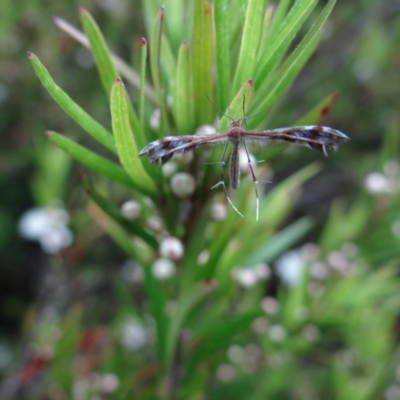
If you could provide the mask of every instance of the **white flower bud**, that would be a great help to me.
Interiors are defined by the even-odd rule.
[[[168,237],[161,241],[159,252],[160,251],[160,256],[174,260],[178,260],[182,258],[184,251],[184,249],[182,243],[179,239],[172,237]]]
[[[287,335],[286,329],[281,325],[276,324],[271,326],[268,331],[268,335],[272,341],[279,342],[281,342],[286,339]]]
[[[151,229],[155,231],[159,231],[162,229],[163,225],[162,219],[157,215],[152,215],[152,216],[148,218],[146,222],[148,227]]]
[[[160,109],[155,109],[152,114],[150,118],[149,124],[152,129],[154,130],[158,130],[160,126]]]
[[[393,186],[388,178],[382,174],[381,174],[377,172],[371,172],[366,178],[364,184],[367,191],[374,194],[389,193],[393,191]]]
[[[279,304],[277,300],[275,298],[271,297],[264,297],[261,302],[261,306],[265,313],[271,315],[277,314],[277,313],[279,309]]]
[[[217,221],[221,221],[225,219],[227,215],[227,207],[222,203],[221,203],[217,202],[219,203],[214,203],[211,207],[210,213],[213,220]]]
[[[112,393],[116,391],[119,385],[119,380],[117,376],[111,373],[105,373],[101,379],[101,388],[104,393]]]
[[[124,202],[121,207],[121,212],[125,218],[129,220],[133,220],[140,216],[141,212],[141,207],[139,203],[133,200],[129,200],[129,201]]]
[[[207,263],[209,259],[210,254],[208,250],[202,250],[198,256],[197,261],[199,265],[203,265]]]
[[[166,280],[171,278],[175,273],[175,264],[170,259],[164,258],[160,258],[156,260],[155,260],[152,266],[152,272],[155,278],[159,280]]]
[[[178,167],[174,161],[169,161],[163,165],[162,166],[162,172],[164,177],[169,178],[176,172]]]
[[[123,346],[131,350],[136,350],[143,347],[147,341],[147,334],[145,329],[141,323],[135,320],[131,320],[126,322],[122,328],[121,337],[121,341]]]
[[[189,196],[193,194],[195,190],[196,185],[195,180],[193,176],[187,173],[177,173],[172,177],[171,182],[171,188],[173,193],[180,198],[184,198]]]
[[[222,364],[217,368],[216,373],[217,379],[222,382],[228,382],[232,381],[235,377],[236,373],[235,369],[232,365],[228,364]]]
[[[238,282],[241,285],[246,288],[248,288],[254,286],[257,282],[258,278],[256,272],[251,268],[234,268],[231,273],[232,278]]]

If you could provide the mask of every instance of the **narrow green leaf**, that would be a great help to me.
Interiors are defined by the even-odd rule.
[[[145,98],[144,94],[146,79],[145,81],[146,73],[147,50],[147,40],[143,37],[141,41],[141,56],[140,79],[140,84],[138,105],[139,113],[139,118],[142,132],[144,133],[144,102]]]
[[[180,298],[176,309],[174,313],[174,316],[170,323],[166,343],[166,362],[171,365],[175,353],[177,344],[179,340],[179,336],[184,327],[185,322],[188,315],[197,304],[207,296],[210,290],[203,282],[189,288]]]
[[[201,360],[205,360],[214,353],[227,347],[230,339],[242,330],[248,328],[251,323],[257,318],[263,315],[263,311],[261,310],[252,310],[236,317],[230,321],[221,321],[220,324],[211,326],[207,336],[202,341],[198,347],[191,351],[192,352],[188,355],[186,367],[188,376],[194,372],[194,369]]]
[[[400,130],[400,120],[399,115],[395,113],[392,118],[388,122],[387,127],[383,139],[383,143],[382,143],[379,156],[382,168],[386,162],[391,160],[395,160],[399,159],[400,145],[400,139],[398,133]]]
[[[81,21],[90,44],[90,47],[93,53],[97,68],[99,72],[102,83],[108,97],[109,95],[113,84],[118,77],[118,73],[111,56],[111,52],[109,50],[102,34],[96,23],[89,13],[85,9],[81,8],[80,10],[81,14]],[[128,113],[129,111],[129,121],[134,132],[136,132],[136,140],[141,149],[148,142],[142,130],[142,126],[131,103],[129,101]]]
[[[147,232],[140,226],[138,222],[133,221],[129,221],[123,216],[118,207],[103,196],[97,191],[93,187],[89,182],[89,180],[84,176],[82,180],[84,186],[87,192],[90,197],[104,212],[112,218],[123,228],[129,233],[139,237],[146,243],[150,246],[155,250],[158,250],[159,244],[155,237]]]
[[[187,26],[187,22],[184,17],[186,15],[192,15],[191,12],[192,5],[188,2],[183,0],[163,0],[162,4],[164,5],[165,11],[165,24],[166,34],[174,52],[178,49],[181,41],[189,31]]]
[[[99,28],[90,14],[84,8],[80,8],[80,15],[82,24],[85,32],[90,44],[91,50],[92,50],[96,65],[99,72],[102,83],[107,96],[108,98],[113,83],[118,76],[117,70],[111,58],[110,52]]]
[[[229,214],[224,223],[219,225],[215,235],[214,239],[209,246],[209,259],[202,267],[197,270],[196,279],[209,279],[214,277],[216,268],[219,268],[221,258],[226,250],[231,238],[238,234],[238,232],[243,226],[243,220],[232,209],[233,213]]]
[[[270,240],[251,253],[241,264],[243,267],[256,265],[261,262],[270,262],[274,260],[281,254],[300,239],[312,228],[313,224],[312,220],[309,218],[302,218],[274,235]]]
[[[261,199],[260,217],[258,222],[255,218],[255,197],[252,178],[248,178],[243,184],[239,191],[239,200],[245,199],[248,203],[240,204],[240,201],[236,203],[244,213],[246,220],[244,224],[238,230],[235,234],[238,241],[241,245],[237,250],[233,251],[225,246],[222,251],[220,250],[217,272],[219,276],[228,274],[230,269],[236,265],[244,265],[243,263],[252,253],[264,248],[268,240],[275,235],[275,232],[289,213],[295,203],[302,184],[320,171],[320,167],[317,163],[313,163],[298,171],[281,182],[269,192],[265,199]],[[210,252],[210,258],[215,255]],[[228,236],[227,241],[231,238]],[[231,232],[230,228],[227,232]]]
[[[260,209],[260,223],[258,226],[263,225],[261,221],[275,227],[279,224],[287,213],[293,203],[293,199],[301,184],[317,174],[321,169],[321,163],[317,162],[310,164],[288,177],[269,193],[269,194],[262,203]]]
[[[234,92],[238,90],[245,80],[252,79],[254,78],[254,73],[256,66],[258,50],[262,35],[263,18],[264,18],[266,4],[266,0],[249,0],[247,4],[246,16],[244,25],[240,52],[236,71],[233,83],[233,90]]]
[[[272,33],[272,26],[273,22],[272,21],[274,14],[274,7],[270,5],[267,8],[263,21],[262,34],[259,47],[258,57],[259,59],[262,55],[263,51],[267,48],[271,33]],[[282,0],[281,2],[278,4],[282,4]]]
[[[43,85],[51,96],[64,111],[68,115],[96,140],[115,154],[117,152],[114,139],[112,134],[90,116],[79,106],[54,82],[49,73],[37,57],[37,56],[30,52],[28,52],[28,56],[37,75]]]
[[[139,89],[140,85],[140,77],[138,73],[127,63],[122,59],[114,53],[110,53],[113,62],[120,74],[134,87]],[[85,35],[78,29],[61,18],[55,17],[53,19],[57,26],[67,34],[71,36],[75,40],[80,43],[87,48],[90,48],[89,42]],[[151,103],[156,104],[157,102],[156,96],[152,86],[146,82],[144,89],[145,96]],[[146,1],[144,4],[150,3],[150,1]]]
[[[40,135],[33,135],[33,146],[36,169],[37,170],[30,183],[31,191],[37,205],[45,206],[56,199],[63,199],[68,189],[68,177],[70,176],[72,161],[71,157],[60,148],[56,147],[45,138]]]
[[[87,208],[88,213],[92,218],[114,241],[122,250],[126,254],[131,258],[138,261],[140,264],[144,265],[149,262],[149,258],[153,258],[155,256],[148,252],[143,252],[143,245],[139,248],[132,239],[131,235],[110,217],[100,208],[95,203],[89,202],[89,206]]]
[[[245,118],[247,110],[249,109],[253,98],[254,92],[253,80],[248,80],[244,82],[227,108],[225,112],[220,121],[220,131],[224,131],[228,129],[232,121],[227,116],[238,119],[239,118]]]
[[[336,0],[330,0],[325,7],[317,19],[315,23],[297,47],[279,68],[274,76],[274,81],[271,87],[269,87],[267,82],[262,83],[260,90],[256,93],[257,105],[255,112],[261,111],[275,102],[289,86],[315,49],[318,43],[320,36],[320,29],[327,19],[335,4]],[[257,124],[260,118],[255,117],[252,123]],[[264,94],[268,93],[266,97]]]
[[[211,123],[213,116],[212,105],[206,96],[213,97],[212,69],[213,67],[213,38],[212,34],[213,30],[211,15],[211,6],[209,0],[195,0],[194,21],[193,44],[192,60],[193,96],[192,102],[194,101],[196,124]]]
[[[138,157],[138,150],[135,138],[132,132],[129,120],[129,106],[126,93],[122,81],[118,78],[113,86],[111,90],[111,106],[112,126],[117,145],[118,154],[122,164],[136,186],[140,188],[142,192],[153,197],[157,189],[154,182],[147,173]]]
[[[160,127],[159,132],[164,135],[166,131],[166,112],[163,88],[161,70],[161,59],[160,61],[161,54],[162,32],[164,16],[164,8],[161,8],[155,20],[152,31],[150,43],[150,66],[153,83],[156,93],[158,101],[158,105],[160,109],[161,116],[160,121]]]
[[[160,9],[160,5],[159,5],[157,0],[147,0],[149,1],[145,1],[142,3],[143,9],[143,13],[145,22],[144,25],[147,29],[147,36],[151,38],[151,27],[152,27],[158,13]]]
[[[185,245],[185,256],[181,265],[181,269],[180,280],[182,287],[186,287],[193,282],[197,281],[197,276],[193,272],[194,267],[198,265],[198,255],[207,247],[207,239],[204,234],[204,233],[208,227],[210,211],[208,203],[202,210],[200,215],[195,222],[192,229],[192,234],[188,237],[188,241]]]
[[[214,0],[214,11],[215,43],[216,43],[215,56],[217,77],[216,94],[216,103],[219,109],[224,110],[229,104],[231,89],[230,76],[230,63],[228,19],[227,7],[228,8],[227,0]]]
[[[142,37],[141,43],[142,45],[141,50],[140,85],[138,103],[139,117],[137,117],[130,102],[129,103],[129,117],[132,129],[135,134],[138,149],[141,149],[154,139],[150,134],[150,131],[145,129],[145,108],[146,86],[147,84],[145,79],[146,75],[147,47],[147,40]],[[144,161],[143,166],[151,177],[157,181],[160,179],[161,173],[160,169],[146,161]]]
[[[183,41],[179,50],[176,74],[176,82],[173,100],[173,109],[174,117],[178,132],[179,134],[190,133],[194,128],[194,112],[193,103],[191,100],[193,95],[192,86],[191,72],[189,50],[186,41]]]
[[[256,82],[258,83],[270,78],[270,73],[287,50],[294,37],[314,8],[317,4],[317,0],[297,0],[292,7],[289,13],[279,28],[279,32],[268,44],[266,49],[259,49],[262,54],[256,68],[255,77]]]
[[[176,80],[177,64],[176,59],[173,53],[169,42],[166,36],[162,34],[161,43],[161,56],[162,64],[161,64],[163,76],[163,82],[164,84],[163,89],[165,93],[174,93],[175,89]]]
[[[125,280],[122,277],[118,276],[113,278],[112,277],[111,285],[112,283],[113,294],[114,292],[117,301],[118,307],[122,317],[128,315],[131,319],[133,316],[138,318],[143,319],[143,310],[132,300],[131,289]]]
[[[365,230],[366,226],[369,222],[371,210],[373,206],[368,198],[361,196],[355,201],[349,210],[347,202],[339,199],[333,202],[329,210],[329,214],[326,218],[324,229],[320,236],[319,243],[322,250],[327,252],[338,248],[343,243],[347,241],[351,241],[358,237],[362,236],[362,232]],[[387,242],[388,238],[383,240]],[[377,231],[375,227],[375,235]]]
[[[170,321],[165,311],[166,304],[166,300],[159,283],[154,277],[150,267],[144,267],[145,276],[145,280],[144,282],[148,301],[150,302],[151,314],[155,318],[157,329],[157,347],[159,360],[165,370],[168,367],[167,360],[166,344]]]
[[[122,184],[130,188],[138,189],[138,186],[133,182],[129,176],[122,168],[105,158],[100,156],[95,153],[55,132],[49,131],[45,133],[49,139],[58,146],[69,154],[75,159],[84,165],[85,165],[94,171],[114,181]]]
[[[272,17],[272,23],[269,30],[270,35],[269,37],[269,41],[272,41],[274,37],[280,33],[281,31],[280,26],[287,13],[287,11],[289,7],[292,2],[292,0],[280,0],[278,4],[278,5],[273,8]]]

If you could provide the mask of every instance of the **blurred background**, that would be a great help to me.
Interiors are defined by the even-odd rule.
[[[78,345],[78,354],[68,366],[83,373],[94,370],[106,352],[110,352],[110,337],[118,336],[129,351],[140,348],[144,333],[134,322],[127,323],[122,315],[121,300],[113,278],[130,285],[136,283],[135,267],[85,212],[87,200],[79,179],[80,166],[49,144],[44,135],[46,128],[62,132],[73,138],[80,135],[81,129],[62,112],[40,84],[26,56],[27,50],[36,53],[60,86],[91,115],[106,126],[110,126],[109,104],[100,84],[90,52],[58,29],[52,20],[56,15],[80,28],[79,7],[87,8],[99,25],[111,49],[135,68],[139,66],[140,39],[147,34],[142,17],[141,3],[137,0],[93,0],[51,2],[43,0],[21,2],[2,0],[0,15],[0,128],[1,135],[0,208],[0,369],[2,398],[47,399],[70,398],[51,382],[69,380],[56,368],[44,373],[49,356],[34,347],[59,335],[59,330],[83,319],[84,324],[70,336]],[[290,219],[311,215],[317,219],[317,227],[295,247],[312,253],[315,247],[306,244],[323,242],[333,249],[339,246],[350,258],[360,254],[372,275],[389,267],[396,278],[400,267],[400,208],[399,107],[400,85],[400,3],[392,1],[357,0],[351,2],[339,1],[324,28],[320,45],[271,119],[272,126],[287,126],[294,123],[315,104],[330,93],[337,92],[337,98],[323,123],[347,133],[352,139],[343,145],[336,155],[328,159],[319,175],[307,182]],[[400,399],[399,371],[395,356],[399,332],[400,297],[393,297],[390,306],[390,323],[383,339],[391,343],[390,365],[379,371],[385,378],[375,398]],[[319,157],[304,150],[292,156],[280,158],[274,162],[276,183]],[[30,220],[36,218],[57,226],[57,243],[40,240],[29,229]],[[109,398],[118,384],[118,374],[104,372],[101,376],[102,391],[98,398]],[[275,282],[264,285],[272,300],[279,290],[280,280],[274,275]],[[229,364],[219,371],[222,382],[229,382]],[[39,210],[50,202],[54,206],[53,215],[45,215]],[[335,238],[342,235],[344,243],[330,242],[329,229],[335,230]],[[270,398],[305,398],[298,392]],[[95,398],[80,394],[75,384],[73,398]],[[356,338],[364,335],[352,325],[349,329]],[[116,202],[121,202],[125,194],[116,192]],[[323,334],[310,328],[310,336]],[[115,359],[108,363],[109,370],[117,371],[112,367]],[[90,141],[90,148],[102,152]],[[342,265],[333,255],[333,264]],[[135,301],[144,301],[139,293]],[[341,385],[339,377],[332,385]],[[363,312],[362,300],[358,312]]]

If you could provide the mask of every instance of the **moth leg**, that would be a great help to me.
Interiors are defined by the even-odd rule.
[[[225,158],[226,152],[229,142],[227,142],[223,151],[222,157],[219,163],[220,163],[221,167],[221,177],[219,182],[210,188],[213,189],[221,185],[223,186],[223,188],[227,201],[238,214],[243,217],[243,216],[240,212],[235,206],[229,197],[224,178],[224,174]]]
[[[258,190],[257,186],[259,182],[256,178],[255,175],[252,165],[248,150],[247,145],[245,140],[243,140],[245,151],[246,153],[249,166],[253,180],[255,190],[256,198],[256,221],[258,221],[259,217],[259,199]]]

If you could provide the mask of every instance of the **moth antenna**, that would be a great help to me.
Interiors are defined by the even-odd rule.
[[[232,121],[233,121],[233,118],[221,111],[211,99],[205,92],[205,95],[210,102],[217,111],[222,115],[226,117]],[[229,112],[229,107],[228,110]]]

